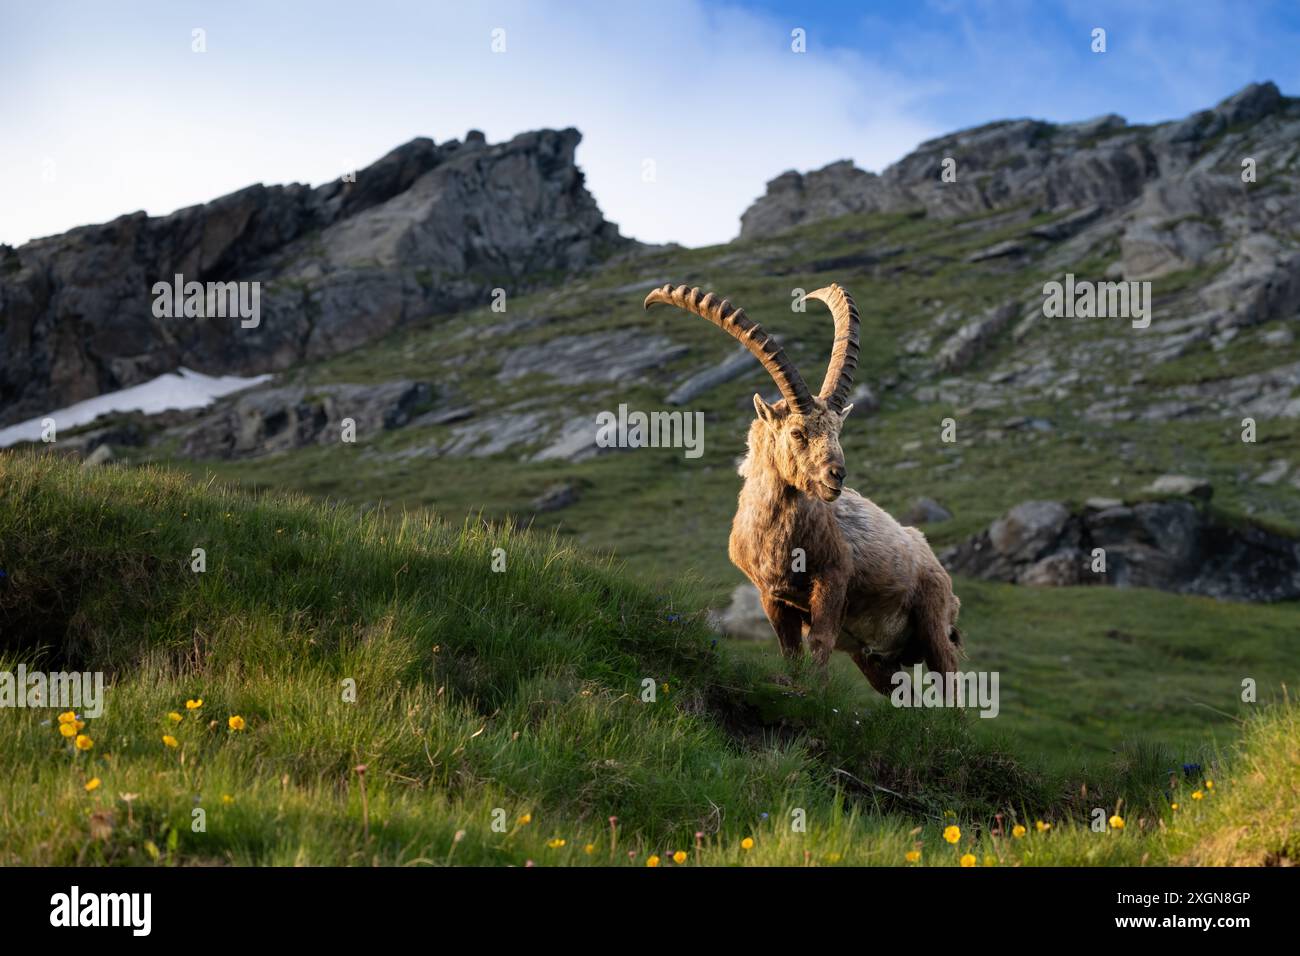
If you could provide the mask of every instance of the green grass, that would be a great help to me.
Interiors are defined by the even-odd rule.
[[[1200,789],[1203,799],[1197,800],[1184,788],[1179,809],[1192,817],[1191,824],[1181,827],[1175,837],[1175,849],[1181,852],[1181,861],[1199,865],[1293,865],[1300,856],[1300,713],[1293,704],[1250,722],[1234,764],[1234,776],[1229,788]]]
[[[427,513],[364,513],[284,495],[251,495],[155,469],[82,469],[52,456],[0,455],[0,613],[3,667],[103,669],[109,680],[105,713],[80,729],[95,745],[80,752],[60,735],[52,709],[0,711],[0,864],[408,864],[644,863],[683,849],[689,863],[898,864],[918,845],[925,864],[955,864],[967,849],[982,863],[1130,863],[1166,861],[1186,852],[1165,793],[1170,751],[1139,744],[1065,770],[1022,756],[1018,730],[989,731],[973,713],[896,710],[864,696],[861,678],[835,671],[827,685],[798,665],[789,670],[770,649],[718,647],[682,595],[643,587],[614,562],[589,558],[555,539],[475,522],[449,526]],[[1094,833],[1085,825],[1094,804],[1131,818],[1124,833]],[[973,614],[1003,614],[1012,589],[972,590]],[[1247,760],[1265,760],[1286,736],[1259,733]],[[1013,822],[1052,821],[1050,833],[1008,838]],[[1187,649],[1145,648],[1145,639],[1124,648],[1173,658]],[[1152,657],[1110,661],[1117,671],[1150,666]],[[190,570],[194,547],[206,549],[206,572]],[[952,824],[963,830],[955,847],[940,836]],[[1029,615],[1017,642],[1045,623]],[[646,680],[655,682],[656,700],[642,699]],[[1223,772],[1219,793],[1237,793]]]

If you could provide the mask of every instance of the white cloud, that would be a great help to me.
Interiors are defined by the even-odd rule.
[[[791,167],[806,170],[846,157],[877,170],[940,130],[912,116],[919,89],[857,54],[835,48],[836,37],[810,32],[806,54],[790,52],[790,21],[690,0],[665,0],[652,6],[592,2],[548,5],[520,2],[423,8],[417,5],[331,4],[302,17],[294,8],[262,4],[168,4],[128,23],[100,4],[12,13],[10,43],[33,51],[0,68],[0,83],[25,95],[10,107],[0,148],[0,241],[16,243],[142,208],[157,216],[257,182],[326,181],[420,134],[444,141],[477,127],[493,142],[542,126],[576,126],[585,136],[577,157],[606,216],[636,238],[698,245],[725,241],[737,234],[740,214],[774,176]],[[190,29],[206,28],[208,53],[190,52]],[[492,28],[506,28],[507,53],[490,52]],[[655,161],[656,182],[642,182],[644,160]]]

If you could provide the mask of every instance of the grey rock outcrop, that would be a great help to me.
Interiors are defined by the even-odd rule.
[[[1298,104],[1283,97],[1273,83],[1252,84],[1213,107],[1182,120],[1149,127],[1130,127],[1120,116],[1110,115],[1078,123],[1056,124],[1026,119],[997,122],[930,140],[879,174],[861,170],[845,159],[804,174],[789,170],[768,183],[766,193],[741,216],[741,239],[764,238],[801,225],[852,213],[896,212],[920,208],[936,218],[954,218],[1024,205],[1041,210],[1077,210],[1077,216],[1035,236],[1057,240],[1076,233],[1104,212],[1119,209],[1141,198],[1150,183],[1161,182],[1160,194],[1151,198],[1152,204],[1196,205],[1201,208],[1180,215],[1206,215],[1203,192],[1243,191],[1240,179],[1233,185],[1224,177],[1202,176],[1207,150],[1217,159],[1224,139],[1242,127],[1272,121],[1295,123]],[[1183,243],[1195,247],[1203,244],[1205,231],[1189,223]],[[942,181],[945,168],[956,174],[954,181]],[[1143,236],[1129,237],[1135,250]],[[1164,237],[1146,236],[1148,243]]]
[[[675,386],[664,399],[665,404],[681,406],[725,383],[760,368],[754,360],[752,354],[742,347],[717,364],[697,371]]]
[[[688,348],[660,335],[629,336],[625,330],[556,337],[542,343],[515,348],[504,353],[497,377],[498,381],[506,383],[534,374],[547,376],[561,384],[580,384],[596,382],[620,382],[635,378],[645,371],[674,361],[687,353]]]
[[[208,373],[265,373],[353,348],[412,319],[486,302],[491,289],[505,286],[511,294],[591,264],[629,243],[601,215],[574,160],[578,131],[535,131],[491,147],[475,134],[464,143],[416,139],[355,174],[355,182],[334,181],[318,187],[255,185],[209,203],[157,218],[138,213],[0,251],[0,422],[8,424],[186,366]],[[260,325],[245,329],[238,318],[158,318],[153,314],[154,284],[181,274],[186,282],[261,282]]]
[[[937,368],[942,372],[960,371],[982,352],[989,348],[994,341],[1018,313],[1018,303],[1009,302],[988,311],[979,317],[963,325],[944,343],[936,357]]]
[[[1045,586],[1098,585],[1150,588],[1233,600],[1267,602],[1300,598],[1300,541],[1246,521],[1223,518],[1197,499],[1173,498],[1167,500],[1112,504],[1072,512],[1059,502],[1027,502],[1017,506],[987,529],[940,556],[951,572],[985,579]],[[1105,570],[1094,570],[1099,554],[1104,556]]]
[[[317,386],[310,389],[299,386],[264,388],[248,391],[220,404],[215,410],[176,430],[182,454],[192,458],[252,458],[316,444],[341,444],[343,419],[353,420],[358,442],[383,430],[403,427],[433,399],[432,390],[424,383],[401,380],[370,386],[348,384]]]

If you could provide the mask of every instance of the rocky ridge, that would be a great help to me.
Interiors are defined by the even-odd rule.
[[[182,365],[205,372],[244,374],[279,370],[355,348],[415,318],[483,304],[495,286],[513,295],[559,275],[591,265],[628,242],[601,214],[573,158],[581,134],[569,129],[529,132],[492,146],[478,133],[438,145],[428,138],[413,139],[354,176],[317,187],[256,185],[209,203],[155,218],[139,212],[0,252],[0,424],[13,423],[96,395],[140,383]],[[245,329],[238,319],[158,318],[153,313],[153,285],[179,274],[188,282],[260,282],[260,323]]]

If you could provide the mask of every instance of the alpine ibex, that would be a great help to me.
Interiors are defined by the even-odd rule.
[[[805,632],[815,660],[825,669],[833,648],[848,652],[876,691],[889,696],[896,670],[924,661],[928,669],[946,674],[956,670],[961,638],[956,626],[960,604],[947,573],[918,529],[902,526],[872,502],[845,486],[845,462],[838,435],[853,406],[847,401],[859,355],[859,318],[853,299],[839,285],[833,284],[806,295],[829,306],[835,325],[834,347],[820,394],[814,396],[780,346],[731,302],[695,288],[665,286],[648,293],[644,307],[666,302],[708,320],[739,340],[759,361],[776,382],[783,399],[769,405],[756,393],[753,400],[757,416],[748,431],[748,451],[738,470],[744,481],[729,541],[730,560],[757,586],[765,612],[787,657],[800,655]]]

